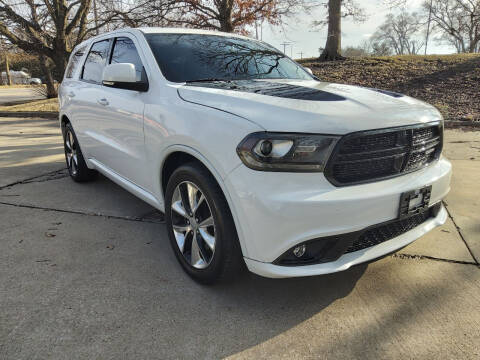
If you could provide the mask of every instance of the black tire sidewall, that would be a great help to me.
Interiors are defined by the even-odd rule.
[[[79,182],[83,182],[88,181],[96,177],[96,171],[88,168],[84,159],[83,154],[81,150],[80,145],[72,126],[69,122],[65,126],[63,137],[65,157],[67,167],[69,174],[74,181]],[[73,174],[70,167],[68,167],[68,162],[66,152],[66,141],[68,132],[70,132],[72,135],[76,144],[77,150],[77,157],[78,165],[76,174]]]
[[[225,276],[225,272],[228,264],[233,260],[232,257],[239,256],[237,247],[238,243],[238,239],[231,215],[228,205],[220,188],[210,174],[203,168],[194,164],[187,164],[178,168],[172,175],[169,180],[166,191],[165,216],[169,239],[174,252],[178,260],[186,272],[193,278],[201,283],[210,284]],[[215,222],[215,251],[211,263],[204,269],[197,269],[193,267],[188,263],[179,249],[173,232],[171,214],[171,206],[173,193],[178,184],[185,181],[189,181],[196,185],[204,195],[207,200]]]

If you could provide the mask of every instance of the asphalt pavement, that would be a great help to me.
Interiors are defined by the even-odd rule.
[[[454,167],[452,189],[445,202],[450,215],[446,224],[393,255],[371,264],[358,266],[344,272],[323,276],[277,280],[262,278],[246,272],[233,283],[207,287],[194,283],[180,268],[169,246],[162,214],[103,177],[91,183],[77,184],[70,180],[65,170],[61,138],[56,119],[0,118],[0,359],[254,359],[263,358],[286,359],[388,359],[480,359],[480,223],[480,132],[446,131],[445,155],[452,160]]]

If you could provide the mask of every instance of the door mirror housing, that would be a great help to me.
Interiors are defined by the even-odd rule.
[[[312,72],[311,68],[307,67],[304,67],[304,68],[309,74],[313,76],[313,70]]]
[[[138,82],[134,64],[128,63],[119,63],[115,64],[109,64],[104,68],[102,82],[104,86],[123,89],[141,91],[147,91],[149,86],[147,81],[142,80]]]

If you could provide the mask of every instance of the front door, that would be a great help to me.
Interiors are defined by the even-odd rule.
[[[144,189],[150,189],[146,163],[143,120],[145,93],[133,90],[113,88],[102,86],[97,101],[101,114],[103,142],[102,151],[96,154],[96,159],[118,174]],[[126,37],[116,37],[113,41],[109,63],[131,63],[135,66],[138,81],[143,80],[142,77],[146,77],[142,62],[133,39]]]
[[[80,79],[80,85],[76,90],[75,98],[78,107],[75,131],[82,146],[82,150],[86,157],[96,160],[112,171],[140,187],[145,189],[149,188],[145,164],[145,155],[143,125],[144,93],[136,91],[112,88],[103,86],[102,82],[103,70],[108,63],[134,63],[139,78],[145,75],[142,63],[132,39],[125,37],[109,39],[101,40],[93,44],[87,56]]]

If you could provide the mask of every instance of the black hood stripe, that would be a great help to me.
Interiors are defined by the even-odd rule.
[[[197,83],[188,83],[187,86],[203,87],[237,91],[284,98],[315,101],[342,101],[347,99],[336,94],[325,91],[307,87],[289,84],[285,84],[273,82],[250,80],[236,80],[234,81],[217,81]]]

